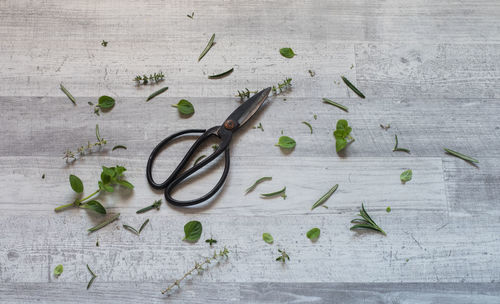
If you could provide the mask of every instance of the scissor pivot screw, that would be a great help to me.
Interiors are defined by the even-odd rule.
[[[235,126],[235,124],[233,120],[227,120],[226,122],[225,120],[224,127],[229,130],[230,130],[234,128]]]

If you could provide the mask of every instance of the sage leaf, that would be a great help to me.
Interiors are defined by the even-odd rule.
[[[84,189],[83,183],[82,182],[78,177],[74,175],[70,175],[69,178],[70,184],[72,189],[77,193],[82,193]]]
[[[274,145],[279,147],[287,149],[291,149],[295,147],[296,145],[296,144],[295,140],[287,136],[281,136],[277,144]]]
[[[314,133],[313,132],[312,126],[310,125],[311,124],[305,121],[302,121],[302,123],[309,127],[310,130],[310,134]]]
[[[75,99],[69,91],[64,87],[62,83],[60,83],[60,88],[63,93],[65,93],[65,94],[70,100],[74,105],[76,105],[76,101]]]
[[[335,185],[317,201],[315,202],[311,208],[311,210],[313,210],[327,201],[330,196],[337,190],[339,185],[337,184]]]
[[[279,51],[282,56],[288,58],[292,58],[296,55],[295,54],[291,48],[281,48]]]
[[[126,151],[127,147],[123,145],[117,145],[113,147],[112,150],[113,151],[117,149],[125,149]]]
[[[79,206],[82,208],[88,209],[96,212],[100,214],[106,214],[106,210],[102,205],[101,203],[95,200],[91,200],[91,201],[85,203]]]
[[[163,93],[168,90],[168,87],[164,87],[154,92],[150,95],[149,96],[146,101],[147,102],[154,98],[155,97]]]
[[[341,76],[342,79],[345,84],[355,93],[361,98],[363,99],[365,98],[364,94],[355,87],[348,79],[343,76]]]
[[[202,224],[198,221],[191,221],[186,224],[185,224],[184,228],[185,236],[183,240],[189,241],[190,242],[194,242],[198,241],[201,236],[202,230]]]
[[[450,149],[444,148],[445,151],[449,154],[457,157],[469,162],[475,163],[479,163],[479,161],[478,160],[471,157]]]
[[[263,233],[262,237],[265,242],[269,244],[272,244],[274,240],[271,234],[267,233]]]
[[[245,190],[245,194],[247,194],[252,191],[256,188],[258,184],[262,183],[264,181],[272,180],[272,177],[264,177],[260,178],[256,181],[250,187]]]
[[[94,232],[106,226],[116,220],[120,215],[120,213],[118,213],[101,222],[95,226],[93,227],[88,229],[89,232]]]
[[[232,68],[222,73],[214,75],[208,76],[209,79],[218,79],[223,78],[229,75],[233,72],[234,68]]]
[[[57,277],[61,275],[63,271],[63,266],[64,265],[60,264],[56,266],[54,270],[54,275]]]
[[[214,44],[215,34],[215,32],[211,37],[207,45],[200,55],[198,59],[198,62],[202,59],[211,48]]]
[[[102,109],[108,109],[112,108],[115,104],[115,100],[111,97],[104,95],[99,98],[98,101],[97,107],[101,108]]]
[[[320,229],[318,228],[313,228],[307,232],[306,235],[311,241],[314,241],[318,239],[320,235]]]
[[[323,102],[334,106],[339,108],[345,111],[346,112],[348,112],[348,108],[345,106],[335,102],[329,99],[325,98],[322,98]]]
[[[194,108],[192,104],[188,101],[184,99],[182,99],[176,104],[172,105],[172,106],[177,108],[180,114],[185,115],[190,115],[194,113]]]
[[[403,184],[404,183],[405,183],[411,180],[412,178],[412,171],[411,169],[407,169],[409,170],[405,170],[402,174],[401,172],[400,179]]]
[[[342,119],[337,121],[336,129],[334,132],[334,136],[336,140],[336,151],[338,152],[342,150],[347,146],[348,142],[347,140],[352,140],[349,142],[353,142],[354,140],[350,135],[352,128],[348,126],[348,122]]]

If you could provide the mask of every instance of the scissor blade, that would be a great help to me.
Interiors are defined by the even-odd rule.
[[[248,121],[259,109],[261,107],[271,91],[271,88],[269,87],[257,93],[250,98],[246,101],[231,114],[228,118],[229,119],[237,120],[239,128]]]

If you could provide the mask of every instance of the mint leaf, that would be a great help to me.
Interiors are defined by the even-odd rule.
[[[191,221],[186,224],[185,224],[184,228],[185,236],[183,240],[189,241],[190,242],[194,242],[198,241],[201,236],[202,230],[202,224],[198,221]]]
[[[404,183],[405,183],[411,180],[412,178],[412,171],[411,169],[407,169],[409,170],[405,170],[402,174],[401,172],[400,179],[403,184]]]
[[[57,277],[61,275],[63,271],[63,266],[64,265],[60,264],[56,266],[54,270],[54,275]]]
[[[269,244],[272,244],[274,240],[272,236],[270,235],[272,234],[267,233],[263,233],[262,237],[265,242]]]
[[[281,136],[277,144],[274,145],[279,147],[287,149],[291,149],[295,147],[296,145],[296,144],[295,140],[287,136]]]
[[[194,112],[194,108],[192,104],[188,101],[184,99],[182,99],[176,104],[172,105],[173,107],[177,107],[178,110],[180,114],[185,115],[192,115]]]
[[[127,181],[123,180],[117,180],[116,182],[120,185],[129,189],[133,189],[135,187],[132,184]]]
[[[70,175],[69,178],[70,184],[72,189],[77,193],[82,193],[84,189],[83,183],[82,182],[78,177],[74,175]]]
[[[306,236],[312,241],[314,241],[318,239],[320,235],[320,229],[318,228],[313,228],[307,232]]]
[[[288,58],[292,58],[296,55],[295,54],[291,48],[281,48],[279,51],[282,56]]]
[[[101,203],[95,200],[92,200],[88,202],[81,205],[79,206],[82,208],[88,209],[96,212],[100,214],[106,214],[106,210],[102,205]]]
[[[102,109],[108,109],[112,108],[115,104],[115,100],[111,97],[107,96],[103,95],[105,96],[101,96],[98,100],[98,104],[97,107],[101,108]]]

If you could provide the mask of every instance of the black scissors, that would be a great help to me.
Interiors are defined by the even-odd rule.
[[[189,206],[201,203],[212,197],[222,186],[228,174],[230,162],[230,156],[229,147],[233,134],[255,114],[261,107],[271,91],[271,88],[267,88],[252,96],[234,111],[224,122],[221,126],[215,126],[206,130],[202,129],[194,129],[184,130],[167,137],[154,148],[148,160],[146,172],[148,182],[154,189],[165,189],[165,197],[168,202],[176,206]],[[206,194],[199,198],[185,201],[180,201],[172,198],[171,194],[174,188],[187,178],[208,164],[224,152],[225,154],[225,165],[223,173],[221,177],[213,189]],[[159,184],[154,181],[152,175],[152,167],[155,159],[162,148],[177,137],[191,133],[202,133],[194,143],[176,168],[164,182]],[[192,167],[181,173],[186,166],[191,157],[196,153],[197,148],[211,136],[219,137],[221,141],[216,150],[210,155]]]

